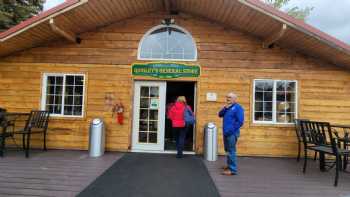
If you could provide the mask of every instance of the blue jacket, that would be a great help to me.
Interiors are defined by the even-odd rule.
[[[234,104],[228,108],[224,107],[219,113],[219,117],[223,117],[223,132],[224,136],[229,136],[233,134],[234,135],[238,137],[240,136],[240,129],[243,125],[244,121],[244,110],[240,104],[236,103]]]

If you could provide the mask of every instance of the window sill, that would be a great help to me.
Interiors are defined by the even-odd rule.
[[[270,127],[285,128],[292,128],[294,127],[294,123],[286,124],[282,124],[266,123],[250,123],[250,126],[253,127]]]
[[[80,117],[64,116],[56,116],[50,115],[50,119],[55,120],[64,120],[75,121],[79,121],[86,120],[86,117],[84,116]]]

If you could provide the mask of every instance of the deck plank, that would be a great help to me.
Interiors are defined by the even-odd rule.
[[[321,172],[319,171],[317,162],[310,160],[307,170],[305,175],[302,172],[302,162],[297,163],[295,159],[281,158],[244,157],[238,157],[239,176],[224,176],[220,174],[222,170],[220,169],[225,163],[225,158],[220,156],[217,162],[211,162],[205,161],[206,166],[222,197],[295,197],[299,196],[308,197],[314,197],[318,196],[327,197],[350,197],[350,173],[340,173],[338,187],[333,187],[334,177],[335,173],[334,170],[327,172]]]
[[[33,151],[30,158],[26,159],[22,153],[17,151],[7,151],[5,157],[0,158],[0,196],[55,196],[70,197],[76,195],[86,187],[124,154],[120,153],[107,153],[101,157],[97,158],[90,158],[86,151],[74,151],[50,150],[46,152],[40,151]]]

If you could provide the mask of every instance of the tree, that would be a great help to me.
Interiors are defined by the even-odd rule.
[[[309,15],[313,9],[313,7],[307,7],[303,8],[303,9],[296,6],[294,7],[285,9],[284,11],[289,15],[294,17],[298,19],[305,20]],[[266,3],[278,9],[280,9],[284,6],[288,4],[291,1],[289,0],[262,0]]]
[[[24,20],[33,16],[37,14],[43,10],[43,5],[45,2],[45,0],[0,0],[0,32],[5,30],[19,23]]]

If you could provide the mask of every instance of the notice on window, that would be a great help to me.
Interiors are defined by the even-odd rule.
[[[150,109],[158,109],[159,107],[159,99],[157,98],[151,98],[150,103]]]

